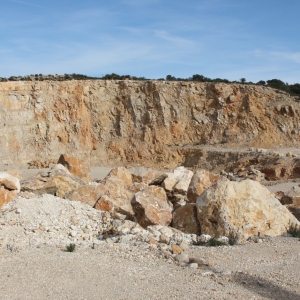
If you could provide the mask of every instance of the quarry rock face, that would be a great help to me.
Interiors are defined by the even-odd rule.
[[[232,182],[223,178],[210,187],[198,198],[196,203],[198,212],[198,217],[201,228],[201,233],[208,234],[214,237],[225,236],[229,237],[233,236],[243,241],[247,240],[250,236],[277,236],[287,232],[290,226],[294,224],[300,224],[297,220],[279,201],[275,196],[259,183],[255,181],[249,180],[238,182]]]
[[[156,81],[89,80],[83,81],[72,80],[60,82],[56,81],[45,81],[31,82],[21,81],[0,83],[0,127],[1,131],[0,146],[2,150],[0,154],[0,162],[7,165],[18,164],[47,167],[44,162],[56,160],[63,153],[69,153],[76,157],[90,159],[92,164],[126,164],[130,163],[174,167],[180,165],[185,159],[180,152],[172,147],[178,145],[213,145],[217,143],[236,144],[250,146],[268,147],[280,144],[290,145],[299,143],[299,103],[295,102],[292,97],[285,93],[261,86],[236,84]]]

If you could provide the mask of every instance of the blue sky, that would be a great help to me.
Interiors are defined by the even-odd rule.
[[[0,0],[0,77],[15,75],[80,73],[92,76],[101,76],[109,73],[126,74],[156,79],[169,75],[186,78],[198,73],[211,78],[225,78],[231,80],[238,80],[243,77],[254,82],[276,78],[292,84],[300,81],[300,20],[299,16],[300,4],[299,0],[165,0],[80,0]]]

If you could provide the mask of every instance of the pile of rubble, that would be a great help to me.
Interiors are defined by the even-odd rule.
[[[204,244],[214,237],[225,243],[244,243],[249,238],[259,236],[277,236],[287,232],[291,226],[298,226],[299,222],[277,198],[256,180],[231,181],[223,176],[213,174],[203,169],[198,169],[194,172],[180,166],[171,172],[164,172],[142,167],[131,168],[115,167],[104,179],[90,182],[89,171],[82,162],[64,155],[60,160],[65,166],[59,163],[46,172],[41,172],[32,177],[21,180],[7,173],[0,173],[0,200],[2,205],[0,240],[2,246],[13,248],[31,244],[36,246],[46,243],[64,246],[70,243],[92,245],[104,242],[109,243],[149,243],[151,247],[170,250],[174,255],[180,255],[189,244]],[[284,202],[290,195],[285,195],[280,201]],[[298,200],[292,206],[299,206]]]

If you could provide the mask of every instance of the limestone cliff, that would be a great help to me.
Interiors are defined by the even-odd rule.
[[[300,126],[299,120],[300,104],[294,101],[288,94],[260,86],[235,84],[150,81],[106,81],[102,80],[84,81],[72,81],[61,82],[53,81],[33,82],[0,82],[0,157],[2,164],[25,164],[35,161],[57,160],[61,153],[71,154],[81,158],[90,157],[94,164],[110,165],[114,164],[133,163],[153,164],[173,166],[182,161],[179,152],[170,146],[211,144],[269,147],[279,145],[297,145],[300,140],[299,132]]]

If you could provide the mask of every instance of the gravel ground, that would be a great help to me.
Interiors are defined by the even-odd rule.
[[[1,299],[121,299],[253,299],[289,299],[293,300],[300,299],[300,256],[299,249],[300,243],[298,239],[280,237],[266,240],[262,243],[251,243],[241,246],[227,246],[213,248],[194,246],[190,249],[190,255],[194,257],[201,257],[209,260],[212,266],[196,269],[184,268],[152,254],[150,250],[137,246],[122,244],[108,244],[100,245],[93,249],[89,247],[80,247],[71,253],[63,251],[56,247],[45,247],[22,250],[17,252],[6,250],[0,251],[0,295]]]

